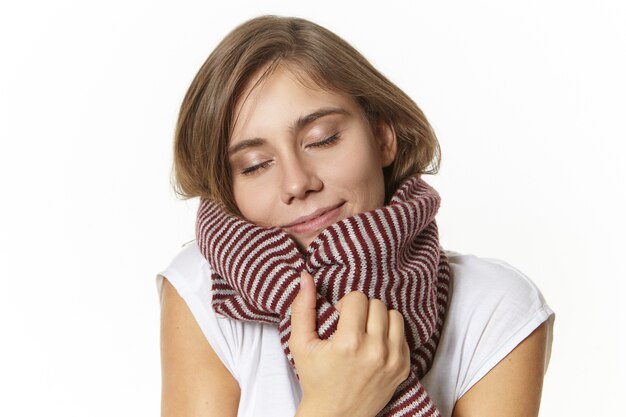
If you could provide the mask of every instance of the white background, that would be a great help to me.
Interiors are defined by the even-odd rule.
[[[443,195],[439,226],[445,248],[506,260],[532,278],[557,314],[552,359],[545,383],[541,416],[611,416],[620,414],[626,368],[623,261],[625,224],[626,3],[619,1],[542,1],[533,1],[347,2],[256,2],[29,1],[0,6],[0,213],[0,416],[65,416],[158,415],[160,398],[159,309],[154,275],[167,266],[182,244],[194,238],[195,201],[177,201],[169,185],[173,131],[179,105],[192,78],[215,45],[232,27],[258,14],[271,13],[307,17],[335,31],[362,51],[379,69],[413,97],[433,123],[443,148],[441,175],[427,178]]]

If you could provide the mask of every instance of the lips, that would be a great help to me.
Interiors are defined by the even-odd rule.
[[[298,218],[291,223],[281,227],[289,232],[299,235],[308,235],[314,232],[321,230],[334,223],[337,219],[345,202],[343,202],[336,205],[319,209],[309,215]]]

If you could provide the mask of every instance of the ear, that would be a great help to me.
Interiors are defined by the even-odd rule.
[[[396,158],[397,150],[397,139],[394,127],[389,123],[385,121],[377,122],[376,131],[376,138],[378,142],[380,152],[382,167],[386,167],[392,164]]]

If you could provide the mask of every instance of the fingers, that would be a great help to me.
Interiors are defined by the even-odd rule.
[[[337,327],[337,333],[342,334],[364,333],[366,326],[368,314],[368,310],[369,302],[367,296],[361,292],[357,291],[352,291],[340,300],[341,306],[341,312]]]
[[[404,381],[409,376],[410,370],[410,349],[406,339],[403,314],[396,310],[389,310],[388,315],[388,343],[390,348],[389,352],[391,361],[402,370],[400,377],[400,381]]]
[[[386,306],[381,300],[375,299],[369,300],[366,295],[358,291],[353,291],[342,298],[334,307],[341,312],[337,328],[337,335],[350,335],[354,342],[360,338],[353,339],[353,336],[367,334],[376,338],[391,346],[395,346],[400,353],[404,350],[406,343],[404,328],[404,320],[402,314],[396,310],[388,310]],[[292,331],[290,342],[303,344],[320,340],[316,330],[316,289],[312,276],[304,270],[301,274],[300,290],[292,305],[292,315],[291,319]]]
[[[404,328],[404,319],[402,315],[399,311],[395,310],[388,310],[388,338],[391,344],[397,346],[401,346],[406,343],[406,340]]]
[[[369,299],[369,307],[366,325],[366,332],[383,340],[386,340],[388,336],[388,311],[386,305],[381,300],[375,299]]]
[[[386,341],[388,337],[388,311],[386,306],[380,299],[369,299],[362,293],[357,291],[353,291],[342,298],[335,306],[340,312],[340,318],[338,324],[338,331],[342,334],[361,334],[365,333],[378,338],[382,341]]]
[[[316,330],[316,288],[312,276],[305,271],[301,273],[300,289],[292,304],[291,330],[290,343],[292,339],[295,343],[305,343],[319,339]]]

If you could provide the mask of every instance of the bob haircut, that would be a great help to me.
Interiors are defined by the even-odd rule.
[[[363,111],[374,133],[380,124],[388,124],[395,132],[397,140],[397,156],[393,163],[384,169],[386,202],[404,179],[417,174],[433,174],[438,171],[440,162],[440,147],[432,128],[421,110],[407,95],[378,71],[356,50],[345,41],[330,31],[314,23],[300,18],[272,16],[261,16],[241,24],[225,37],[206,60],[193,80],[182,102],[175,133],[172,184],[177,195],[184,199],[196,197],[211,199],[222,204],[233,213],[240,214],[233,197],[231,168],[228,158],[228,147],[235,116],[235,108],[254,76],[264,69],[258,82],[269,75],[278,65],[287,66],[302,83],[313,83],[319,88],[353,97]]]

